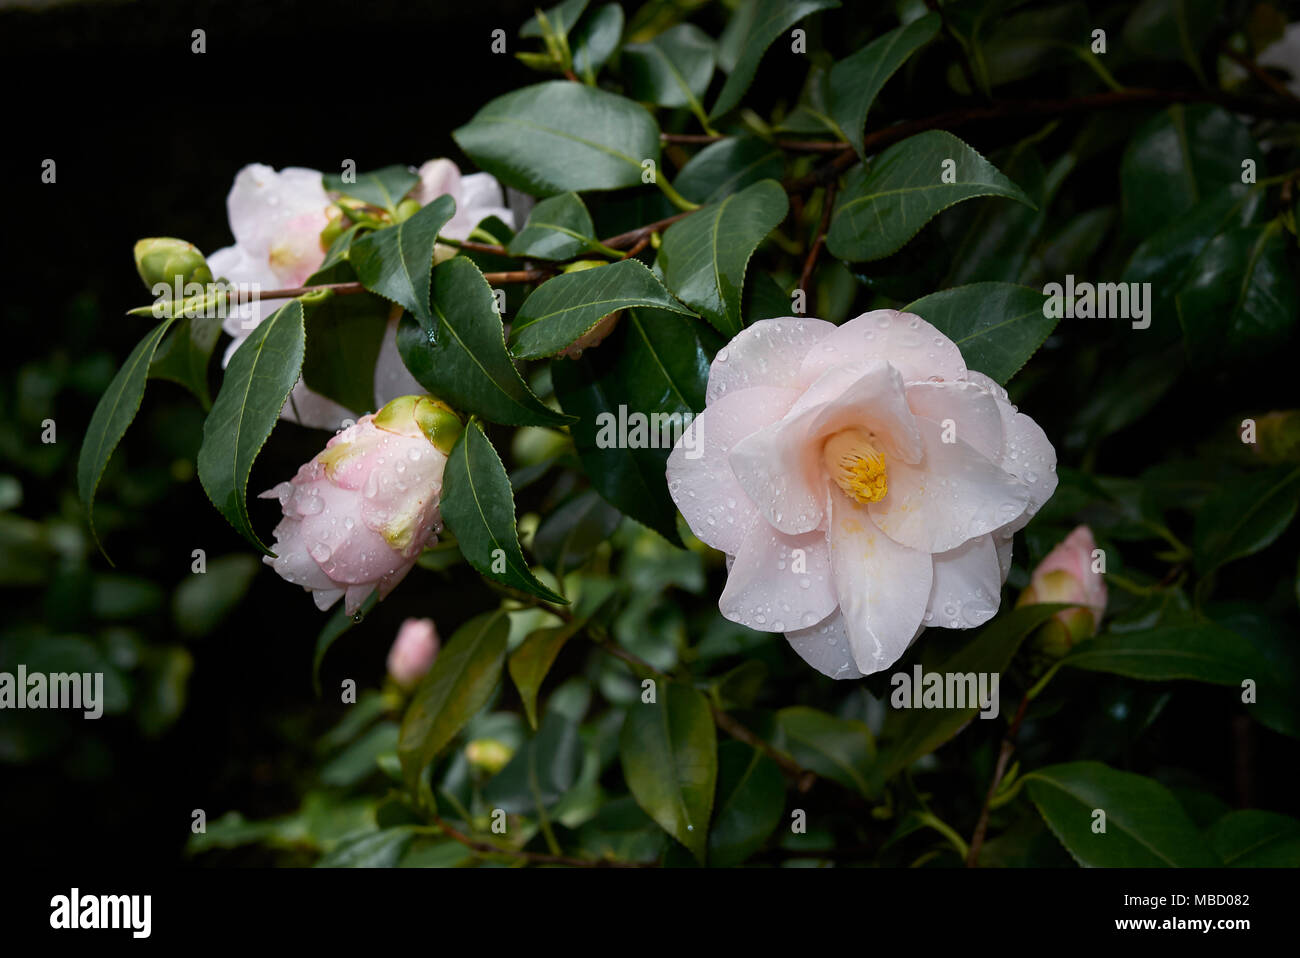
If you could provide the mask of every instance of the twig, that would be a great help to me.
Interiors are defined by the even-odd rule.
[[[634,868],[657,867],[657,863],[647,862],[638,862],[604,859],[584,859],[565,856],[501,848],[490,843],[476,840],[464,834],[440,817],[435,816],[432,821],[444,834],[468,848],[482,855],[507,856],[538,864],[553,864],[580,867]]]
[[[1256,61],[1234,50],[1225,43],[1221,48],[1222,53],[1246,70],[1260,82],[1279,95],[1293,101],[1300,102],[1300,98],[1295,95],[1284,83],[1258,65]]]
[[[991,808],[991,803],[1004,776],[1011,756],[1014,751],[1016,738],[1030,700],[1027,694],[1022,700],[1002,742],[993,777],[986,795],[977,824],[972,836],[966,861],[967,867],[977,867],[979,854],[985,839]]]
[[[783,771],[796,780],[798,791],[805,794],[812,786],[817,778],[815,773],[805,769],[796,762],[759,737],[727,713],[715,706],[710,706],[717,726],[734,738],[768,755]]]
[[[828,140],[799,140],[775,139],[768,142],[780,149],[792,152],[837,152],[843,149],[845,145],[842,141]],[[694,134],[660,133],[661,142],[688,145],[706,145],[733,138],[728,134]]]
[[[820,250],[825,241],[836,190],[834,180],[826,186],[823,197],[823,207],[819,223],[801,275],[799,287],[804,293],[806,298],[809,292],[809,286]]]

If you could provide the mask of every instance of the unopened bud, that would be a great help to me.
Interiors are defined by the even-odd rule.
[[[183,287],[191,282],[206,286],[214,280],[202,253],[192,244],[179,239],[163,237],[142,239],[135,244],[134,257],[138,272],[144,282],[151,290],[158,284]]]
[[[495,739],[484,738],[471,741],[467,744],[465,752],[467,759],[471,765],[490,774],[495,774],[505,767],[513,756],[513,750],[507,745]]]
[[[1257,420],[1257,441],[1253,448],[1262,460],[1269,463],[1279,463],[1300,461],[1300,410],[1287,410],[1270,412]]]
[[[1039,604],[1068,603],[1075,607],[1060,611],[1039,629],[1030,644],[1036,652],[1051,658],[1059,658],[1077,644],[1096,634],[1106,607],[1107,593],[1102,572],[1096,570],[1096,543],[1088,526],[1079,526],[1051,551],[1033,572],[1029,585],[1018,599],[1017,606]]]
[[[390,675],[403,689],[411,690],[434,664],[439,648],[439,640],[433,620],[426,618],[421,619],[409,618],[404,621],[390,650],[387,661],[387,668]]]

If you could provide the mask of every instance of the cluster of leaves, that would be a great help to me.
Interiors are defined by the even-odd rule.
[[[1146,0],[1135,9],[981,0],[851,14],[833,0],[743,0],[714,39],[702,26],[724,11],[652,1],[627,18],[619,5],[567,0],[522,27],[542,47],[520,59],[558,75],[487,102],[454,136],[473,164],[539,200],[517,232],[488,220],[453,259],[434,257],[455,204],[447,196],[403,217],[413,175],[398,166],[325,186],[385,214],[346,229],[308,285],[360,283],[361,294],[306,293],[263,322],[234,353],[205,422],[197,472],[214,505],[263,551],[245,503],[249,473],[297,379],[360,413],[371,403],[370,370],[393,303],[403,311],[397,345],[408,370],[430,391],[472,418],[448,461],[442,511],[450,537],[420,561],[430,575],[452,575],[461,559],[512,598],[460,625],[410,700],[391,689],[363,697],[325,741],[322,786],[290,817],[254,824],[232,813],[193,841],[195,851],[253,841],[310,848],[330,864],[455,864],[486,861],[642,863],[863,860],[947,864],[972,854],[961,834],[989,814],[991,839],[972,856],[991,864],[1074,859],[1084,864],[1256,864],[1300,861],[1300,822],[1267,812],[1228,809],[1213,788],[1123,772],[1116,736],[1140,738],[1189,682],[1258,692],[1243,712],[1278,735],[1299,738],[1294,550],[1275,574],[1300,494],[1294,441],[1243,445],[1237,430],[1254,398],[1206,393],[1240,385],[1294,335],[1297,310],[1294,186],[1300,165],[1300,112],[1253,72],[1221,79],[1226,92],[1255,94],[1264,121],[1203,88],[1230,50],[1247,62],[1277,33],[1273,7],[1243,26],[1211,3]],[[932,629],[897,670],[1006,672],[1003,702],[1024,701],[1023,752],[983,807],[999,737],[973,726],[948,748],[976,710],[887,710],[888,675],[847,690],[796,672],[783,641],[721,620],[713,603],[722,564],[682,527],[664,484],[666,449],[609,447],[596,441],[601,413],[698,414],[713,354],[748,323],[792,312],[802,297],[807,313],[837,322],[873,306],[907,307],[947,333],[976,368],[1029,402],[1061,452],[1060,490],[1022,535],[1017,555],[1035,562],[1076,523],[1089,522],[1106,551],[1114,606],[1106,631],[1050,665],[1034,660],[1031,638],[1053,607],[1008,610],[974,635]],[[152,376],[185,380],[204,404],[215,333],[174,307],[122,366],[92,421],[78,474],[86,507]],[[1134,329],[1128,317],[1059,321],[1043,309],[1042,285],[1070,275],[1152,284],[1151,328]],[[946,129],[982,119],[1016,121],[985,156]],[[799,96],[765,97],[760,68],[778,76],[799,66]],[[1163,424],[1190,396],[1202,403],[1191,435]],[[1082,740],[1072,733],[1079,687],[1098,697]],[[337,614],[320,637],[316,660],[355,623]],[[1049,79],[1068,94],[1051,102],[1014,95]],[[616,312],[617,324],[603,341],[570,358]],[[950,105],[936,120],[914,111],[916,101]],[[1112,823],[1104,835],[1091,829],[1098,807]],[[1184,81],[1152,94],[1151,75]],[[1028,565],[1015,566],[1009,588],[1024,586]]]

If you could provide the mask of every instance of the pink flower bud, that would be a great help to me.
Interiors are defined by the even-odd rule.
[[[1032,574],[1030,583],[1019,599],[1018,605],[1058,603],[1071,603],[1077,607],[1060,611],[1040,633],[1038,645],[1046,652],[1056,656],[1062,655],[1078,642],[1095,635],[1106,608],[1107,592],[1103,574],[1094,570],[1095,541],[1090,529],[1084,524],[1075,529],[1045,557]]]
[[[387,661],[388,674],[403,688],[410,690],[430,670],[439,651],[439,639],[433,620],[428,618],[409,618],[404,621],[390,650]]]
[[[346,613],[353,614],[374,589],[383,599],[409,571],[422,549],[434,542],[441,527],[439,504],[446,458],[462,429],[460,421],[447,406],[428,396],[407,396],[398,398],[335,435],[320,454],[301,467],[293,479],[263,493],[262,497],[280,499],[284,517],[275,530],[275,558],[264,558],[285,580],[306,588],[322,611],[344,596]]]

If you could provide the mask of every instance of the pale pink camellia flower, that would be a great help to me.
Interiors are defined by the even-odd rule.
[[[428,618],[407,618],[402,624],[388,655],[387,668],[389,675],[404,689],[412,689],[431,668],[439,651],[439,638],[433,620]]]
[[[319,171],[301,168],[274,169],[262,164],[252,164],[239,171],[226,203],[235,243],[207,257],[212,274],[238,284],[257,284],[263,291],[301,286],[323,263],[326,251],[320,236],[329,222],[328,210],[332,204]],[[450,238],[464,240],[481,220],[496,216],[513,228],[513,215],[505,205],[501,185],[488,173],[461,175],[452,160],[429,160],[417,171],[420,179],[410,194],[422,206],[447,193],[456,201],[456,213],[440,233]],[[403,365],[395,341],[400,311],[393,311],[375,368],[375,408],[395,397],[424,391]],[[309,388],[299,380],[282,412],[283,419],[314,428],[337,429],[353,413]],[[255,327],[287,300],[260,300],[242,304],[225,318],[222,326],[233,339],[223,358],[223,367]],[[436,249],[440,259],[449,258],[456,251],[440,244]]]
[[[423,548],[434,543],[441,528],[439,505],[446,458],[463,427],[458,417],[439,401],[426,395],[400,397],[336,434],[321,453],[301,467],[293,479],[261,494],[280,501],[284,516],[275,529],[275,558],[263,558],[281,577],[310,591],[318,608],[325,610],[343,596],[347,614],[355,613],[365,598],[376,588],[382,600],[409,572]]]
[[[1055,603],[1070,603],[1075,607],[1058,612],[1038,636],[1038,646],[1050,654],[1059,656],[1081,641],[1095,635],[1106,608],[1108,595],[1103,573],[1095,568],[1094,552],[1098,549],[1089,526],[1080,525],[1052,550],[1033,571],[1029,585],[1021,595],[1016,605]]]
[[[728,554],[728,580],[718,605],[726,618],[758,630],[782,633],[808,663],[833,678],[857,678],[892,666],[927,625],[969,629],[994,616],[1009,567],[1012,538],[1056,489],[1055,452],[1040,427],[1008,402],[1006,391],[980,372],[968,370],[955,343],[918,316],[878,309],[837,326],[815,318],[764,319],[742,331],[714,357],[703,410],[667,460],[668,488],[691,529],[703,542]]]

